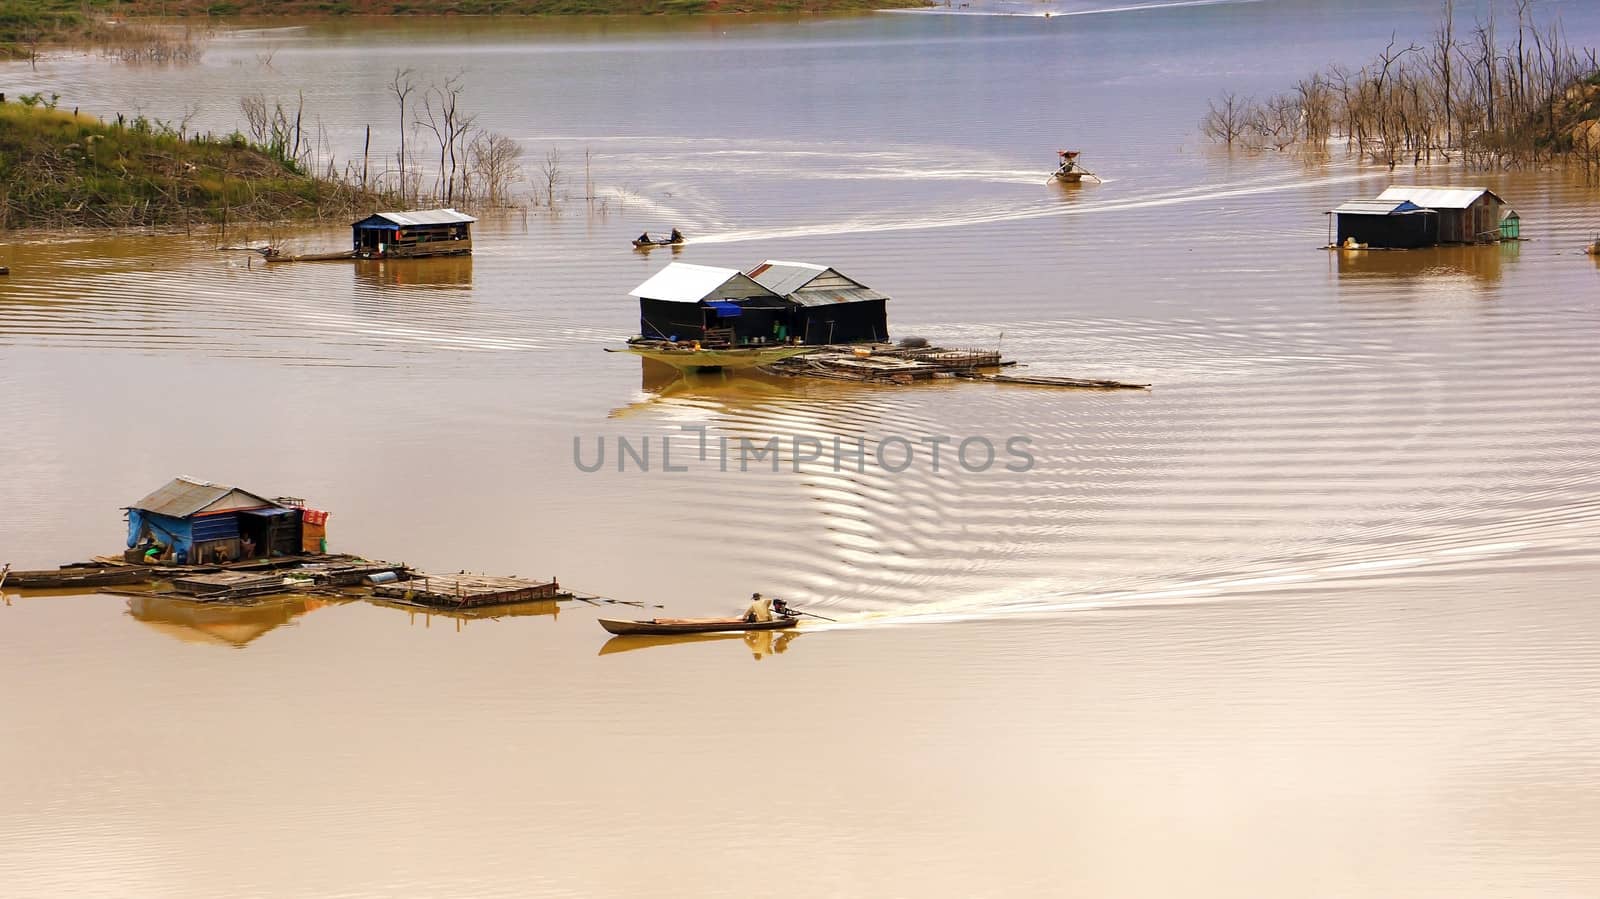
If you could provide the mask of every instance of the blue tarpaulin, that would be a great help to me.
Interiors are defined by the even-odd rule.
[[[742,309],[738,304],[727,301],[709,301],[704,304],[722,318],[736,317],[742,314]]]

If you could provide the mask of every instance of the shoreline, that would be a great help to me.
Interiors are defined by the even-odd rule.
[[[428,5],[370,0],[340,0],[336,2],[249,0],[209,3],[192,1],[124,0],[111,8],[92,8],[66,0],[39,0],[35,8],[0,24],[0,60],[28,60],[37,58],[41,50],[75,46],[138,46],[142,41],[160,42],[162,30],[180,26],[226,27],[238,24],[250,27],[272,22],[310,23],[379,18],[412,19],[485,18],[518,19],[570,19],[608,17],[672,18],[702,16],[817,15],[910,10],[937,6],[930,0],[464,0],[449,4]]]

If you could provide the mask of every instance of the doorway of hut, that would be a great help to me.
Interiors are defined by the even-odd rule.
[[[357,255],[365,257],[376,257],[384,255],[386,249],[393,239],[395,231],[376,228],[362,228],[357,230],[357,242],[355,248]]]

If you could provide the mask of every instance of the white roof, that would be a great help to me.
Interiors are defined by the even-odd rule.
[[[699,302],[735,277],[744,277],[741,272],[731,269],[675,262],[668,265],[630,292],[631,296],[655,300],[675,302]]]
[[[399,212],[378,212],[375,216],[389,221],[401,226],[414,226],[462,223],[472,223],[478,220],[452,208],[441,209]]]
[[[1501,199],[1486,188],[1458,188],[1415,186],[1393,186],[1384,190],[1376,199],[1397,201],[1408,200],[1422,207],[1436,209],[1464,209],[1469,207],[1486,193],[1503,203]]]

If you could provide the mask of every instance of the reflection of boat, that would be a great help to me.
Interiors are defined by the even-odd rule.
[[[733,633],[688,634],[670,635],[631,635],[613,636],[602,645],[598,653],[602,656],[652,648],[712,643],[730,643],[741,644],[751,652],[754,658],[759,659],[769,655],[785,652],[789,644],[805,632],[791,629]]]
[[[597,620],[605,630],[615,635],[653,635],[698,634],[739,631],[776,630],[794,627],[799,619],[792,617],[780,617],[766,622],[750,622],[741,617],[725,618],[660,618],[632,621],[602,618]]]
[[[1079,184],[1085,176],[1098,180],[1098,176],[1084,168],[1077,161],[1081,151],[1069,150],[1058,150],[1058,156],[1059,162],[1057,170],[1052,174],[1052,178],[1060,183]]]
[[[761,366],[789,357],[815,351],[817,347],[804,345],[776,344],[741,347],[709,348],[701,346],[698,342],[676,342],[661,340],[637,340],[631,340],[625,349],[605,348],[607,352],[628,352],[681,369],[740,369]]]

